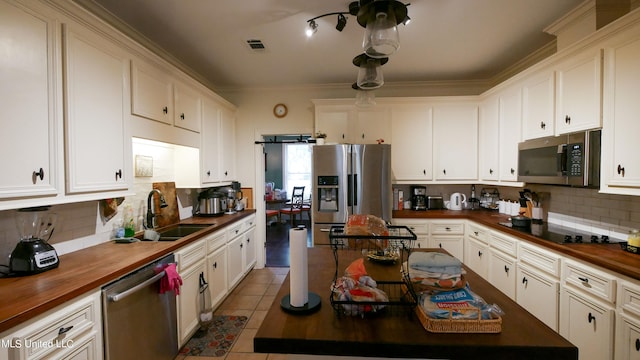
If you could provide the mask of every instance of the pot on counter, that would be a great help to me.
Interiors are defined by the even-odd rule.
[[[513,227],[522,228],[530,228],[531,226],[531,218],[522,215],[518,215],[516,216],[512,216],[511,219],[512,225]]]

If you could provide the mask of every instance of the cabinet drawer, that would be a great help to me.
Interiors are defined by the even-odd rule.
[[[429,233],[429,223],[425,221],[421,221],[417,220],[418,221],[402,220],[394,220],[394,225],[406,226],[417,235],[428,235]]]
[[[255,222],[256,217],[257,216],[254,215],[250,216],[244,220],[243,219],[244,226],[244,230],[248,230],[256,225],[256,220]]]
[[[621,281],[619,289],[618,302],[623,310],[624,312],[633,314],[640,317],[640,286],[625,281]]]
[[[515,257],[517,256],[517,249],[519,240],[518,239],[503,235],[497,232],[491,232],[491,242],[490,246],[495,249],[497,249],[503,252],[508,255]]]
[[[478,226],[474,224],[467,224],[467,235],[472,238],[481,242],[488,244],[489,238],[489,231],[486,229],[482,227]]]
[[[559,278],[560,274],[560,257],[552,252],[546,251],[536,246],[524,242],[520,242],[520,252],[519,257],[521,262],[528,264],[539,270],[543,271],[555,277]]]
[[[585,265],[568,260],[565,262],[564,273],[564,280],[566,284],[572,286],[596,297],[611,303],[615,303],[616,287],[616,281],[613,276]]]
[[[98,292],[74,302],[61,308],[57,308],[12,334],[9,339],[15,347],[10,348],[11,358],[28,359],[52,358],[55,353],[59,356],[73,348],[75,344],[79,344],[81,339],[91,332],[95,333],[95,329],[99,329],[101,321],[100,316],[100,293]]]
[[[222,246],[226,245],[226,232],[224,231],[219,231],[206,237],[205,239],[207,246],[207,252],[208,254],[216,250]]]
[[[431,234],[444,235],[454,235],[452,234],[460,235],[464,235],[464,223],[431,223]]]
[[[226,231],[227,233],[227,240],[230,241],[234,238],[242,233],[244,229],[244,222],[240,221],[229,226]]]
[[[189,245],[175,253],[178,264],[178,271],[184,271],[198,262],[204,260],[206,242],[202,239],[190,245]]]

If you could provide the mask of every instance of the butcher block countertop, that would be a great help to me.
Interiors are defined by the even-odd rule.
[[[485,210],[465,210],[461,211],[441,210],[414,211],[409,210],[393,211],[393,218],[398,219],[467,219],[490,228],[512,235],[521,239],[587,262],[629,277],[636,280],[640,280],[640,255],[627,252],[621,249],[620,244],[591,244],[586,242],[581,244],[557,244],[510,228],[499,224],[501,222],[509,222],[510,217],[493,211]]]
[[[578,359],[578,349],[564,338],[540,321],[488,282],[466,267],[466,278],[472,290],[490,304],[497,303],[505,313],[502,317],[502,332],[497,334],[491,333],[480,334],[462,333],[450,334],[426,332],[415,314],[395,314],[362,318],[358,316],[338,315],[331,306],[329,299],[331,285],[336,265],[331,248],[323,245],[308,249],[308,291],[318,294],[321,299],[320,309],[309,315],[289,314],[280,308],[281,299],[290,293],[290,275],[286,278],[254,338],[254,352],[275,353],[410,358],[485,359],[489,360],[506,359]],[[394,280],[388,276],[400,278],[399,264],[387,265],[365,261],[367,273],[377,280]],[[353,259],[361,256],[357,250],[339,250],[338,270],[340,275]],[[443,251],[438,248],[429,251]]]
[[[169,254],[207,234],[217,231],[232,223],[254,214],[256,210],[247,210],[231,215],[225,215],[217,217],[195,217],[183,220],[181,224],[213,224],[209,227],[176,241],[163,241],[159,242],[145,241],[130,243],[116,243],[111,241],[61,256],[59,267],[42,273],[23,277],[0,278],[0,333],[85,293],[99,288],[165,255]]]

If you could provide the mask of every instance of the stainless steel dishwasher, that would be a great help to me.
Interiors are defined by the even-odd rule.
[[[102,298],[105,351],[105,359],[117,360],[124,359],[148,360],[174,359],[178,352],[177,332],[176,301],[174,291],[159,294],[160,279],[166,275],[163,270],[166,265],[174,262],[174,255],[172,254],[149,264],[113,282],[102,289]]]

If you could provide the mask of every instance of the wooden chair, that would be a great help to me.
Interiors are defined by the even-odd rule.
[[[278,210],[267,209],[266,212],[266,220],[268,225],[270,225],[270,219],[273,217],[277,217],[279,222],[280,215]]]
[[[283,214],[288,215],[290,219],[292,228],[295,224],[295,220],[296,216],[301,216],[303,210],[304,194],[304,186],[299,187],[294,187],[292,193],[291,197],[291,201],[283,206],[280,210],[280,216]]]

